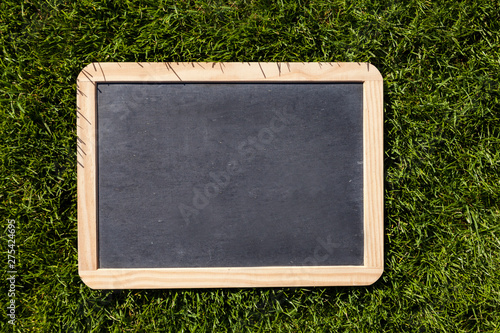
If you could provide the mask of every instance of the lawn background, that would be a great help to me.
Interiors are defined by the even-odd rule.
[[[500,1],[260,1],[32,1],[2,0],[0,6],[0,179],[1,331],[34,332],[148,332],[159,331],[186,332],[212,331],[313,332],[333,331],[500,332],[500,116],[499,97],[500,49]],[[98,61],[248,61],[371,62],[384,76],[385,174],[385,273],[377,283],[367,287],[111,291],[91,290],[82,283],[77,272],[76,184],[76,76],[85,65]],[[16,219],[17,264],[16,327],[7,323],[7,219]]]

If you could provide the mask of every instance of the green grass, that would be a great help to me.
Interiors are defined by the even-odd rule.
[[[194,332],[203,331],[318,332],[328,331],[494,332],[500,332],[500,22],[499,0],[457,1],[360,1],[355,4],[344,1],[157,1],[33,1],[3,0],[0,4],[0,210],[2,232],[0,236],[1,268],[1,331],[36,332],[148,332],[155,331]],[[385,273],[379,281],[369,287],[113,291],[90,290],[80,280],[77,270],[76,193],[76,77],[83,66],[94,61],[345,61],[372,62],[385,77]],[[16,219],[17,265],[17,321],[14,329],[7,321],[7,219]]]

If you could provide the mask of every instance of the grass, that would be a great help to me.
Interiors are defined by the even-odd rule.
[[[151,331],[318,332],[329,331],[500,332],[500,83],[500,4],[497,0],[455,1],[299,1],[124,1],[23,1],[5,0],[0,3],[0,222],[3,227],[0,237],[2,290],[0,294],[1,331],[32,332],[147,332]],[[90,290],[81,281],[77,273],[76,192],[76,76],[86,64],[96,61],[345,61],[372,62],[385,78],[385,269],[382,279],[369,287],[111,291]],[[17,268],[16,326],[9,325],[7,314],[7,222],[16,219]]]

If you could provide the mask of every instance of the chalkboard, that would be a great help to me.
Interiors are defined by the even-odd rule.
[[[79,217],[79,265],[81,278],[92,288],[157,288],[334,285],[368,284],[374,282],[383,271],[382,240],[382,171],[381,160],[382,80],[379,72],[370,64],[330,63],[317,64],[275,63],[96,63],[86,67],[78,77]]]

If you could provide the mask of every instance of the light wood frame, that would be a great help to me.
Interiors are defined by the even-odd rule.
[[[77,78],[78,222],[78,256],[79,274],[86,285],[95,289],[154,288],[270,287],[283,286],[313,286],[368,285],[374,283],[383,273],[383,81],[381,73],[369,63],[246,63],[232,63],[93,63],[85,67]],[[364,266],[304,266],[248,267],[120,269],[103,269],[98,267],[97,234],[97,199],[96,112],[96,85],[101,82],[181,82],[363,82],[363,132],[364,250]]]

